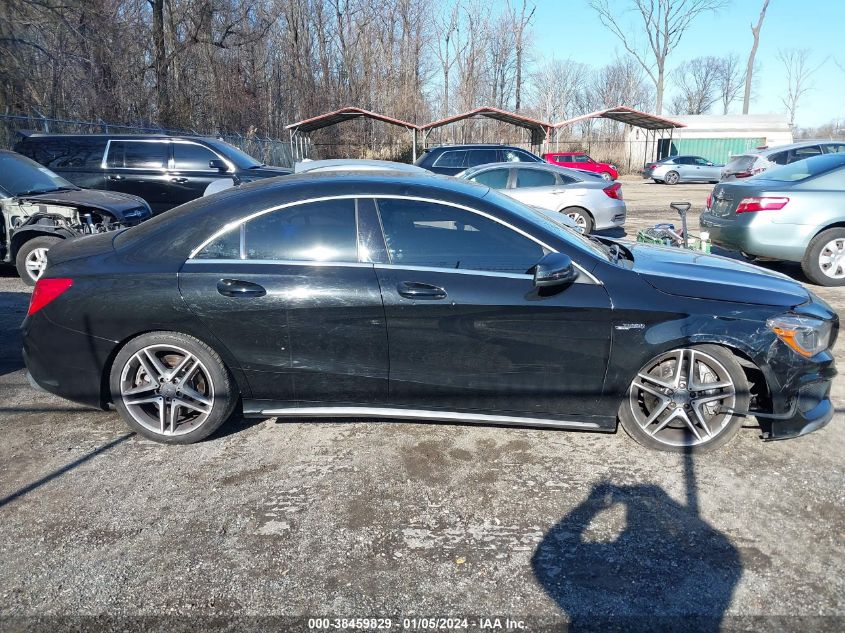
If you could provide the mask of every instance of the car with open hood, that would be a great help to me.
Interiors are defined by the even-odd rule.
[[[746,263],[692,251],[628,243],[589,236],[488,187],[453,178],[385,172],[296,175],[244,185],[192,202],[125,231],[82,238],[76,249],[58,247],[35,289],[23,328],[24,358],[32,383],[60,396],[96,407],[114,406],[132,429],[156,441],[178,444],[200,441],[225,423],[237,406],[245,416],[297,419],[368,418],[614,432],[618,423],[639,443],[657,449],[693,453],[721,447],[755,416],[765,439],[795,437],[823,427],[834,415],[829,393],[835,370],[832,348],[838,332],[838,317],[828,305],[791,279]]]

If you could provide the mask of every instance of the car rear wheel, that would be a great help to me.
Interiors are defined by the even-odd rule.
[[[238,392],[233,378],[221,359],[211,348],[193,337],[173,332],[152,332],[140,336],[127,343],[116,356],[110,375],[110,389],[115,407],[130,427],[141,435],[161,443],[174,444],[189,444],[205,438],[215,431],[231,416],[238,399]]]
[[[591,216],[585,209],[578,207],[568,207],[561,210],[561,213],[567,216],[574,221],[577,226],[578,230],[584,234],[588,234],[592,232],[594,224]]]
[[[21,245],[17,253],[15,262],[18,274],[23,281],[30,286],[34,286],[36,282],[43,274],[47,265],[47,251],[58,242],[62,241],[62,238],[50,236],[40,236],[32,239]]]
[[[743,369],[729,351],[713,344],[675,349],[657,356],[642,367],[631,383],[625,400],[620,407],[619,418],[623,428],[635,441],[649,448],[673,452],[705,452],[721,447],[732,439],[742,425],[743,418],[733,412],[746,412],[749,402],[749,386]]]
[[[612,179],[612,175],[608,172],[601,172],[600,175],[604,181],[611,181]]]
[[[812,239],[809,244],[802,261],[802,269],[806,276],[814,283],[825,286],[840,286],[845,285],[845,228],[834,228],[822,232]]]
[[[669,171],[664,178],[664,182],[668,185],[676,185],[679,181],[679,176],[678,172],[674,171]]]

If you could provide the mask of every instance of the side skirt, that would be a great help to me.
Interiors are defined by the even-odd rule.
[[[510,415],[490,414],[441,410],[428,410],[371,406],[323,406],[263,407],[260,401],[244,401],[244,415],[250,417],[323,418],[371,418],[426,422],[449,422],[461,424],[500,425],[605,432],[614,432],[616,428],[615,420],[611,421],[599,418],[594,421],[579,421]]]

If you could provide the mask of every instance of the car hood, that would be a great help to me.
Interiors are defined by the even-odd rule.
[[[143,207],[146,218],[151,215],[148,205],[142,198],[128,194],[116,192],[88,189],[58,191],[20,197],[23,199],[50,204],[87,207],[102,210],[110,213],[118,220],[123,219],[127,212],[136,211],[139,207]],[[133,221],[140,218],[132,217]]]
[[[768,306],[793,307],[807,302],[810,298],[808,291],[801,285],[784,275],[743,262],[727,258],[684,249],[637,244],[627,245],[634,255],[634,271],[638,273],[652,286],[665,293],[683,297],[698,298]]]

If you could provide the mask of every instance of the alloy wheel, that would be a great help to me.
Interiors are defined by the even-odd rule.
[[[587,222],[585,217],[581,213],[575,212],[570,212],[565,214],[576,223],[577,229],[580,233],[586,233],[587,227]]]
[[[676,184],[679,180],[679,173],[671,171],[666,174],[665,179],[665,183],[672,185]]]
[[[678,349],[659,355],[640,370],[630,386],[628,404],[637,424],[649,437],[668,446],[695,446],[710,442],[722,432],[731,420],[736,402],[736,390],[733,380],[724,365],[711,355],[695,349]]]
[[[34,280],[38,280],[43,274],[47,266],[47,253],[49,249],[45,248],[35,248],[25,257],[25,267],[27,272]]]
[[[611,174],[607,172],[601,172],[601,174],[600,174],[603,180],[607,181],[611,181],[612,179]]]
[[[819,266],[822,272],[828,277],[835,279],[841,279],[845,278],[845,238],[837,238],[830,241],[822,247],[818,257]]]
[[[186,350],[172,345],[150,345],[133,354],[125,364],[120,378],[120,393],[123,403],[131,416],[140,424],[153,433],[164,436],[183,435],[195,430],[204,424],[211,413],[214,401],[214,387],[207,368],[197,357]]]

